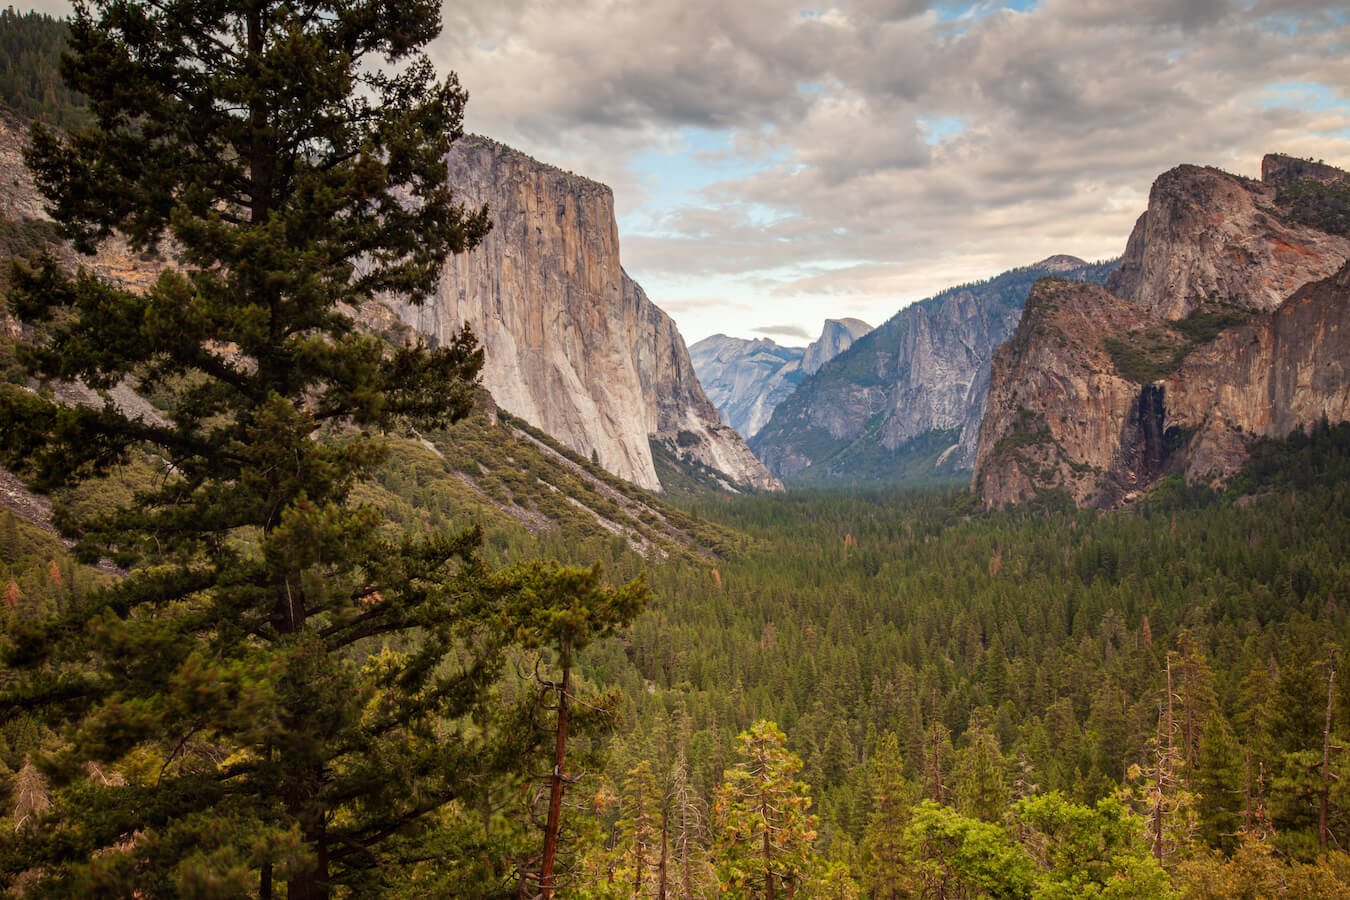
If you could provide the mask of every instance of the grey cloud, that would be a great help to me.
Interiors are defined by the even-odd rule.
[[[765,326],[752,328],[752,332],[772,336],[778,336],[801,339],[809,341],[815,339],[814,335],[801,326],[793,324]]]
[[[1001,11],[943,26],[926,2],[844,0],[819,19],[803,19],[800,3],[763,0],[721,5],[709,0],[649,0],[639,6],[586,0],[564,11],[541,0],[476,1],[453,13],[437,57],[456,67],[471,92],[470,125],[538,156],[612,184],[620,212],[645,206],[652,184],[637,176],[628,161],[684,126],[729,129],[736,156],[764,159],[762,170],[711,185],[683,206],[647,210],[650,232],[622,234],[625,265],[636,278],[711,280],[709,295],[743,284],[745,299],[826,296],[850,303],[902,303],[947,285],[1060,252],[1095,258],[1117,255],[1156,175],[1185,161],[1256,174],[1262,152],[1279,150],[1350,163],[1350,141],[1334,135],[1350,126],[1344,110],[1314,111],[1270,104],[1266,86],[1273,81],[1350,85],[1349,27],[1338,23],[1335,4],[1144,0],[1131,4],[1048,0],[1028,13]],[[929,144],[918,122],[958,118],[965,129]],[[1291,35],[1284,28],[1289,14],[1303,15],[1309,27]],[[715,315],[714,307],[690,303],[680,316]]]

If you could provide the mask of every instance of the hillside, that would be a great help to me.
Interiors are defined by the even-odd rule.
[[[1031,286],[1039,278],[1050,275],[1099,284],[1115,268],[1116,262],[1091,264],[1062,255],[1004,273],[986,281],[953,288],[904,309],[801,382],[795,392],[775,409],[772,419],[751,441],[751,446],[772,472],[793,483],[823,485],[892,483],[946,477],[973,465],[975,441],[988,389],[989,363],[994,347],[1012,334]]]
[[[1252,437],[1280,438],[1327,417],[1333,424],[1350,416],[1350,371],[1341,334],[1350,311],[1350,286],[1343,266],[1350,257],[1350,238],[1343,226],[1350,204],[1344,171],[1269,155],[1259,182],[1211,169],[1184,165],[1161,175],[1153,185],[1148,208],[1133,229],[1121,268],[1100,288],[1049,282],[1038,284],[1015,337],[995,353],[989,404],[981,429],[973,485],[991,506],[1025,500],[1046,489],[1062,489],[1079,505],[1115,506],[1137,499],[1161,476],[1181,472],[1190,483],[1218,483],[1244,464]]]

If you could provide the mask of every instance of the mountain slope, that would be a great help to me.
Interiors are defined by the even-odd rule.
[[[593,454],[607,470],[648,489],[660,490],[649,442],[654,439],[670,446],[675,457],[718,470],[727,484],[750,489],[775,489],[780,485],[757,461],[734,430],[721,423],[697,381],[684,343],[673,323],[621,269],[612,193],[607,186],[567,173],[485,138],[467,137],[454,144],[447,163],[460,200],[471,205],[488,203],[495,227],[478,248],[447,261],[437,294],[420,307],[394,301],[391,305],[406,323],[435,340],[443,340],[467,321],[488,353],[482,381],[502,405],[587,457]]]
[[[780,477],[808,483],[837,483],[917,479],[972,466],[975,440],[988,388],[989,361],[995,346],[1012,335],[1031,285],[1046,274],[1087,282],[1102,282],[1114,267],[1114,262],[1090,264],[1068,256],[1056,256],[983,282],[953,288],[904,309],[804,380],[751,442],[752,450]]]
[[[1260,182],[1205,168],[1184,165],[1161,175],[1151,190],[1149,206],[1134,228],[1121,269],[1106,282],[1110,292],[1053,283],[1038,285],[1015,338],[995,353],[987,413],[981,426],[973,484],[988,506],[1021,501],[1046,488],[1062,489],[1079,505],[1116,506],[1131,500],[1165,473],[1184,473],[1189,481],[1219,481],[1243,464],[1252,437],[1285,437],[1293,428],[1350,416],[1350,356],[1344,344],[1350,277],[1343,267],[1350,255],[1350,187],[1345,172],[1285,157],[1269,156]]]

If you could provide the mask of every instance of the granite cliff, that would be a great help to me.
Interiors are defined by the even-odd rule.
[[[810,483],[893,481],[924,478],[972,467],[976,438],[988,388],[989,364],[994,347],[1012,335],[1033,282],[1046,275],[1100,283],[1114,267],[1114,262],[1090,264],[1069,256],[1056,256],[983,282],[953,288],[904,309],[804,379],[795,392],[776,408],[770,421],[751,441],[752,450],[780,477]]]
[[[791,394],[803,377],[801,362],[806,350],[799,347],[784,347],[767,338],[749,340],[717,334],[697,342],[688,348],[701,385],[725,422],[749,440],[768,421],[774,408]]]
[[[1243,464],[1251,437],[1283,437],[1296,427],[1350,418],[1344,330],[1348,303],[1346,259],[1350,258],[1350,178],[1338,169],[1281,156],[1267,156],[1260,182],[1196,166],[1181,166],[1162,175],[1151,189],[1149,205],[1131,234],[1122,264],[1103,290],[1051,282],[1038,283],[1014,338],[995,352],[987,410],[980,429],[973,484],[988,506],[1026,500],[1045,487],[1063,489],[1077,504],[1114,507],[1134,499],[1162,475],[1176,473],[1193,482],[1217,483]]]
[[[722,423],[698,383],[684,343],[673,323],[621,269],[612,193],[607,186],[561,171],[487,139],[468,136],[455,144],[448,158],[451,179],[463,203],[489,205],[494,229],[477,249],[447,261],[437,292],[423,307],[394,303],[394,309],[407,324],[434,340],[442,340],[467,321],[488,353],[482,380],[499,404],[584,455],[593,456],[608,470],[643,487],[660,490],[651,443],[660,443],[680,460],[715,470],[727,485],[769,490],[781,487],[748,450],[737,432]]]
[[[826,363],[848,349],[861,337],[873,330],[867,323],[856,318],[826,319],[820,337],[806,348],[801,365],[802,371],[807,375],[814,374]]]
[[[819,338],[805,348],[781,346],[766,338],[748,340],[717,334],[695,343],[689,349],[700,382],[725,421],[748,440],[768,422],[774,408],[791,394],[803,377],[813,373],[871,330],[871,326],[856,318],[826,319]]]

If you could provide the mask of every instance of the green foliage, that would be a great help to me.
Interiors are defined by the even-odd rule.
[[[802,767],[800,759],[785,748],[786,737],[772,722],[759,721],[737,737],[737,761],[727,770],[713,806],[723,883],[738,897],[774,896],[775,884],[783,885],[789,895],[806,880],[811,867],[811,849],[816,837],[817,817],[810,813],[811,800],[806,785],[795,778]]]
[[[1287,219],[1333,234],[1342,235],[1350,234],[1350,183],[1318,180],[1314,178],[1302,178],[1279,189],[1276,202],[1287,210]]]
[[[140,295],[82,273],[72,278],[49,256],[15,270],[8,307],[36,336],[15,349],[27,377],[107,389],[124,382],[161,402],[166,417],[133,418],[116,408],[62,407],[20,388],[0,388],[3,463],[60,498],[56,520],[82,560],[116,559],[126,577],[90,585],[50,562],[51,604],[34,609],[22,583],[4,631],[6,729],[25,716],[60,729],[59,739],[29,747],[49,806],[31,809],[0,846],[0,878],[29,896],[269,896],[280,881],[291,898],[389,895],[412,884],[447,886],[447,870],[470,880],[465,891],[506,876],[515,828],[468,832],[463,813],[518,780],[528,760],[528,729],[510,728],[503,663],[517,635],[530,644],[561,641],[564,655],[619,627],[646,597],[639,584],[611,591],[599,584],[599,571],[537,566],[492,573],[479,557],[479,531],[415,533],[389,526],[355,491],[389,456],[383,433],[398,427],[435,432],[467,415],[482,357],[467,329],[434,350],[359,333],[347,312],[381,291],[423,299],[448,255],[472,247],[488,229],[486,215],[454,204],[443,156],[457,135],[465,96],[453,77],[438,82],[420,50],[439,30],[436,4],[322,3],[302,15],[286,4],[104,3],[79,7],[63,72],[69,85],[90,98],[92,121],[64,136],[36,126],[26,158],[65,238],[86,253],[117,231],[139,252],[172,246],[179,262]],[[471,851],[487,862],[425,872],[422,860]],[[24,559],[23,534],[3,537],[15,561]]]
[[[1168,323],[1169,327],[1181,334],[1193,346],[1208,343],[1224,330],[1244,324],[1252,318],[1249,311],[1228,307],[1207,305],[1203,304],[1190,311],[1186,317]]]
[[[786,480],[794,487],[852,488],[884,485],[902,482],[915,487],[937,486],[948,487],[969,479],[955,469],[954,447],[960,435],[960,429],[935,429],[924,433],[889,450],[880,440],[880,426],[882,417],[878,414],[857,439],[826,455],[820,455],[817,462]]]
[[[1350,422],[1331,426],[1325,417],[1310,429],[1298,428],[1284,440],[1256,439],[1249,445],[1250,460],[1243,470],[1228,483],[1225,490],[1227,496],[1233,497],[1270,491],[1307,490],[1350,479]]]
[[[1001,826],[970,819],[931,801],[925,801],[917,807],[904,834],[907,868],[915,884],[914,891],[922,896],[942,896],[949,892],[961,897],[986,897],[1002,900],[1031,897],[1034,873],[1032,861],[1013,841]]]
[[[1174,373],[1193,350],[1211,341],[1224,330],[1241,325],[1250,320],[1251,312],[1207,301],[1197,306],[1184,318],[1167,323],[1167,330],[1153,329],[1107,336],[1103,340],[1103,344],[1118,374],[1125,378],[1144,384],[1160,380]]]
[[[1103,344],[1118,374],[1125,378],[1143,384],[1163,379],[1174,373],[1190,350],[1190,345],[1171,336],[1142,332],[1130,332],[1122,335],[1107,336],[1103,340]]]
[[[90,120],[87,96],[67,86],[57,70],[60,56],[66,46],[69,30],[66,22],[35,11],[21,13],[10,7],[0,12],[0,103],[25,118],[42,120],[63,128],[82,126]]]

